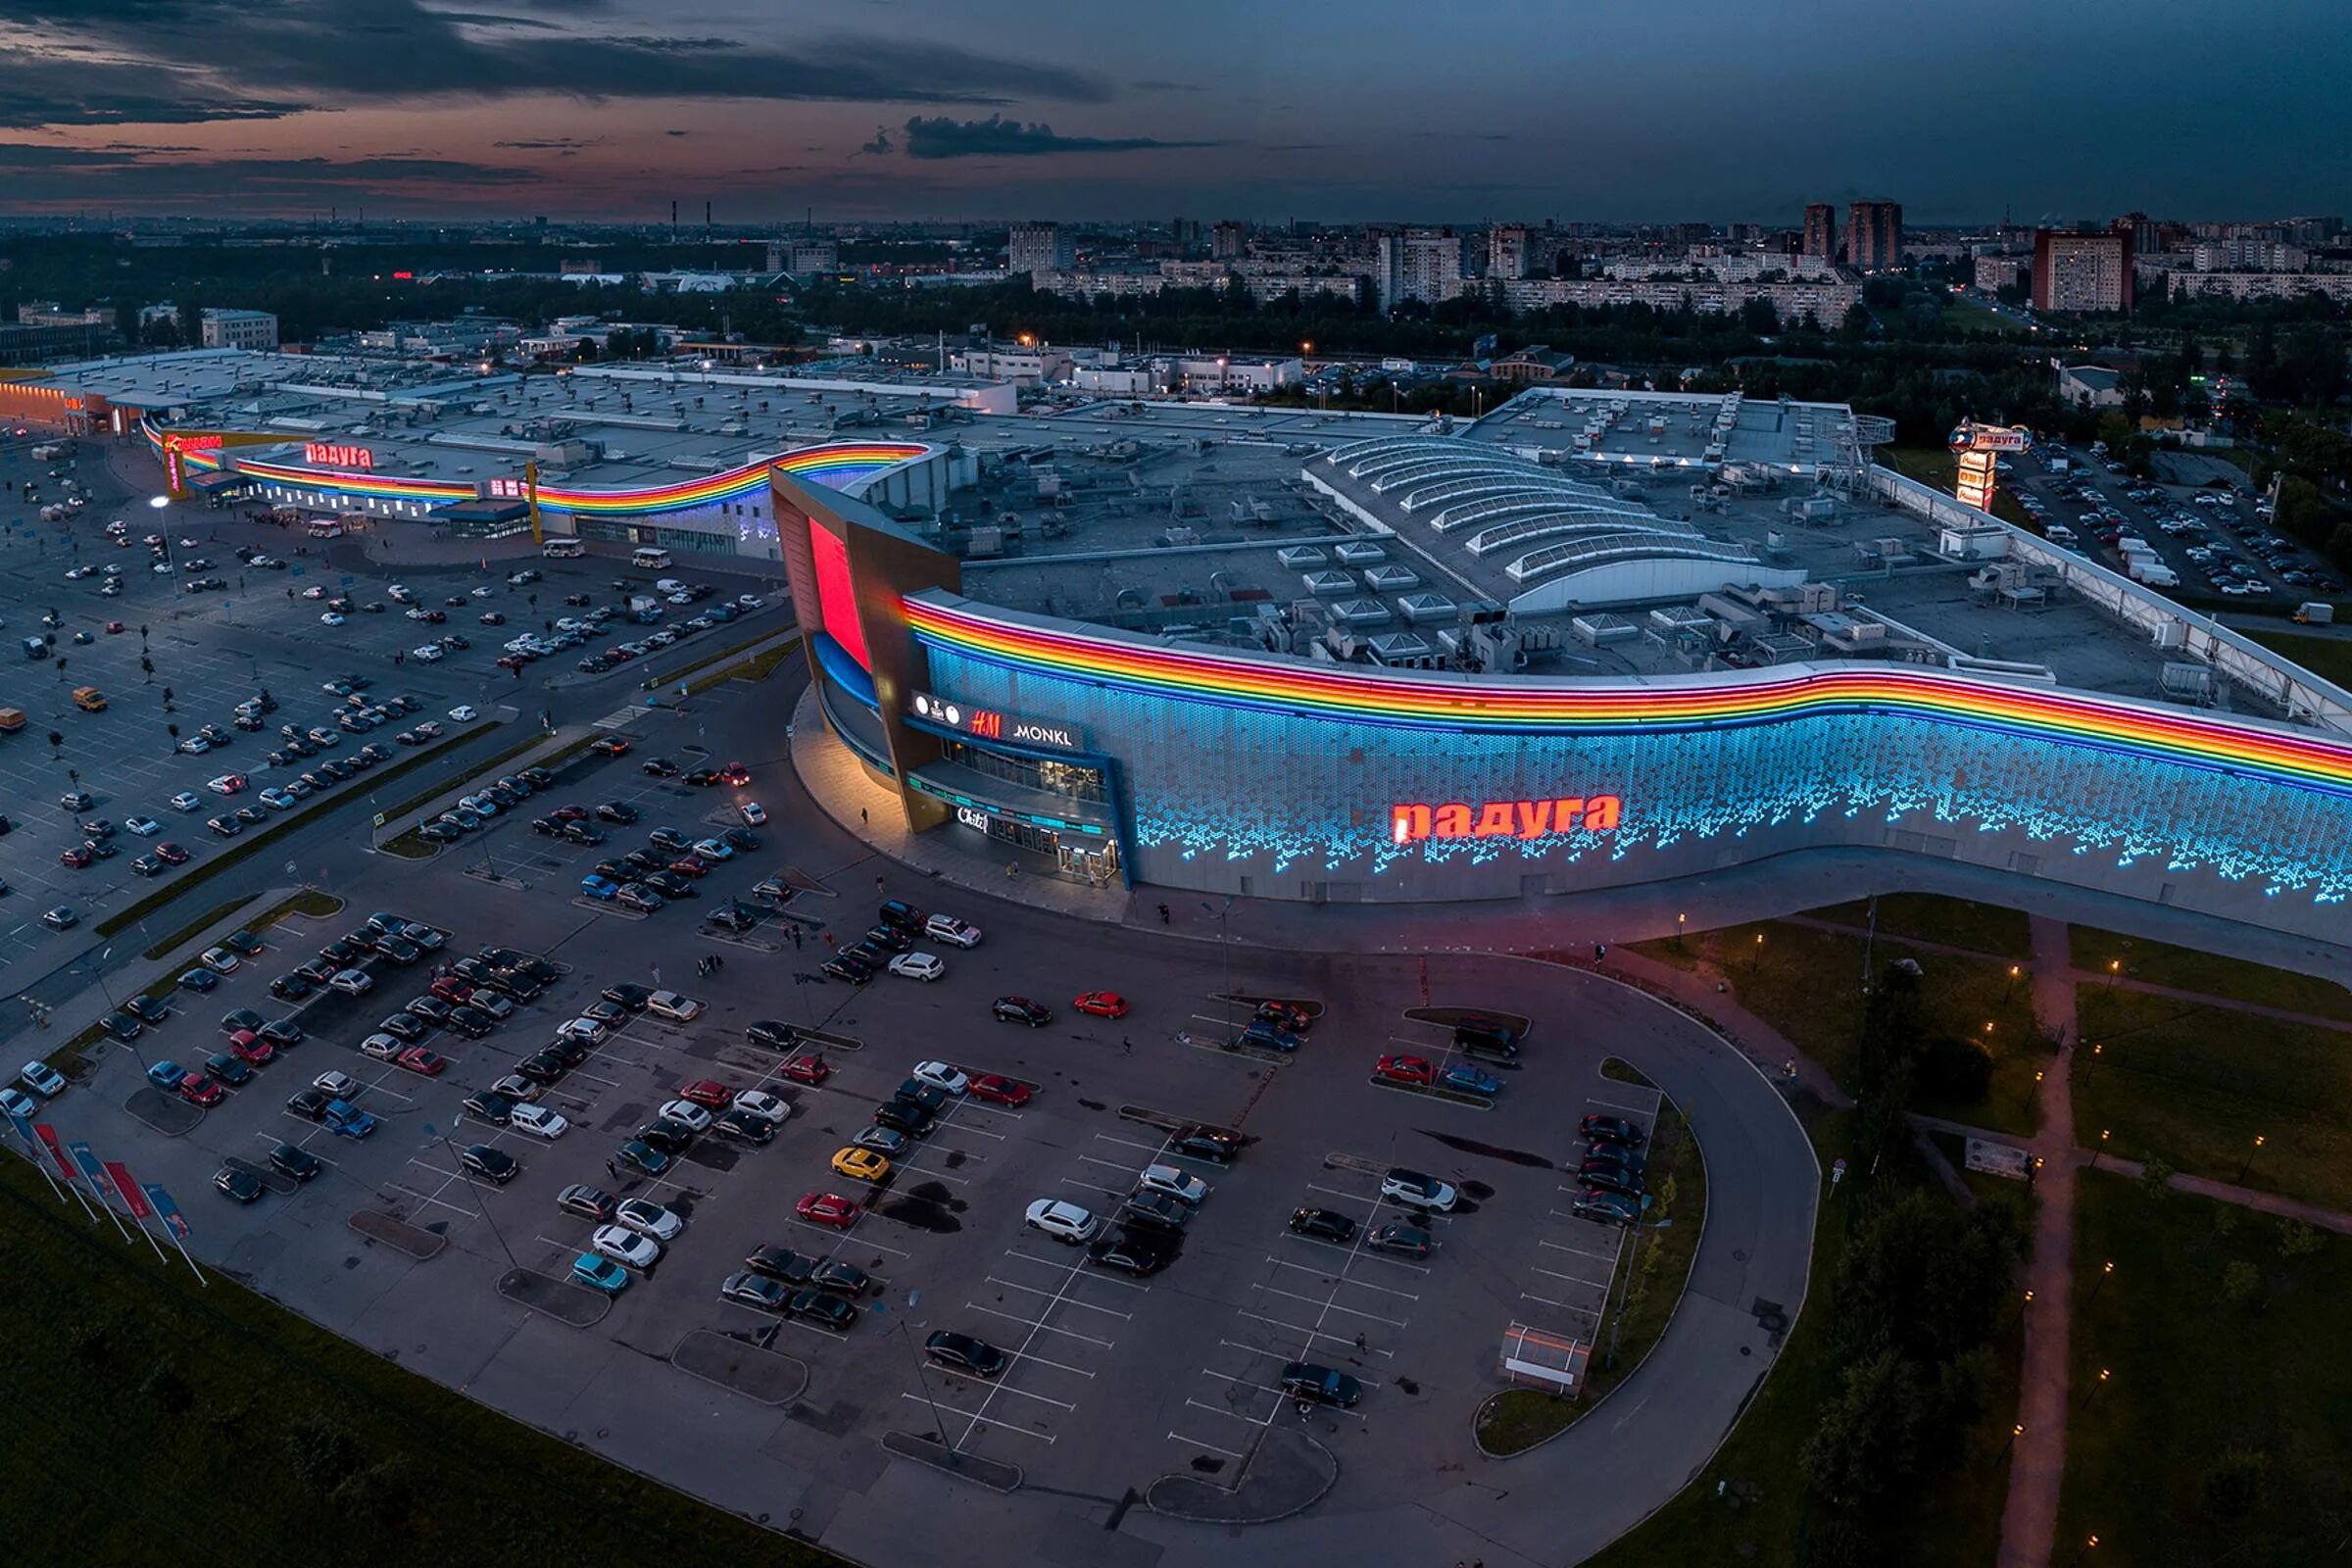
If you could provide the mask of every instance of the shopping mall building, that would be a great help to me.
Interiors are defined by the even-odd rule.
[[[511,526],[780,563],[792,588],[822,725],[926,831],[968,836],[1039,872],[1200,892],[1320,902],[1505,900],[1690,876],[1811,848],[1868,848],[1940,858],[2334,939],[2352,875],[2352,695],[2111,570],[1875,466],[1883,425],[1836,405],[1532,387],[1474,423],[1203,404],[1073,403],[1013,414],[961,388],[663,370],[447,382],[350,388],[257,379],[256,357],[68,377],[25,398],[77,400],[92,429],[151,443],[172,480],[420,526]]]

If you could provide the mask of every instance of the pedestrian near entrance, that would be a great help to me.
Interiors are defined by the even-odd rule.
[[[1169,906],[1161,902],[1157,906],[1158,915],[1163,926],[1171,924],[1171,913]]]
[[[1596,964],[1604,959],[1607,952],[1607,947],[1605,943],[1595,942],[1593,946],[1593,957]]]
[[[612,1158],[607,1158],[606,1167],[610,1176],[617,1179],[617,1164]]]
[[[1131,1055],[1133,1049],[1132,1039],[1124,1036],[1122,1038],[1122,1054]]]
[[[860,807],[860,815],[861,825],[870,825],[870,816],[867,808]]]
[[[885,891],[884,879],[881,875],[877,875],[875,879],[875,884],[876,892],[878,897],[883,895]]]

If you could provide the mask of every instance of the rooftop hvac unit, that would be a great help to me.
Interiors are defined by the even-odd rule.
[[[1359,587],[1352,574],[1336,569],[1302,573],[1302,583],[1309,594],[1320,597],[1334,597],[1358,593]]]

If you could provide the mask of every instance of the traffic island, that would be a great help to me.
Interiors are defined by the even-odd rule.
[[[446,1236],[416,1226],[397,1216],[376,1209],[361,1209],[346,1217],[349,1227],[369,1240],[390,1247],[418,1261],[430,1260],[447,1246]]]
[[[806,1389],[809,1376],[807,1364],[791,1356],[717,1331],[703,1329],[690,1332],[677,1345],[669,1359],[678,1369],[766,1405],[783,1406],[798,1397]]]
[[[1154,1479],[1144,1495],[1152,1512],[1188,1522],[1234,1525],[1269,1524],[1294,1516],[1319,1501],[1337,1482],[1340,1468],[1335,1454],[1303,1430],[1285,1425],[1267,1428],[1258,1441],[1232,1487],[1220,1487],[1203,1476],[1171,1474]]]
[[[140,1121],[167,1137],[181,1137],[193,1129],[203,1120],[204,1110],[143,1083],[124,1101],[124,1109]]]
[[[944,1447],[935,1436],[894,1430],[884,1434],[881,1445],[892,1453],[929,1465],[947,1475],[977,1484],[1007,1495],[1021,1488],[1025,1474],[1018,1465]]]
[[[501,1276],[497,1288],[501,1296],[577,1329],[594,1326],[611,1310],[612,1298],[601,1292],[589,1290],[533,1270],[514,1267]]]

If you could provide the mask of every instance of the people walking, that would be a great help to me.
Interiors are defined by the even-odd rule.
[[[1160,921],[1165,926],[1171,924],[1171,913],[1169,906],[1163,902],[1157,906],[1157,910]]]

